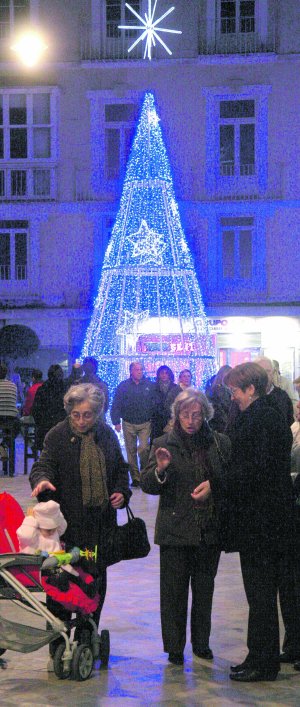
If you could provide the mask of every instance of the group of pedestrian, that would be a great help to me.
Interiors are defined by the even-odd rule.
[[[241,664],[231,666],[230,678],[235,681],[252,682],[276,679],[281,662],[292,662],[300,671],[300,568],[295,499],[291,473],[291,459],[299,441],[300,406],[295,423],[292,403],[286,391],[274,384],[274,363],[264,356],[251,363],[222,367],[204,394],[191,387],[191,372],[185,369],[176,384],[169,366],[159,366],[155,383],[145,377],[142,364],[136,360],[130,364],[130,376],[117,387],[111,407],[111,420],[118,433],[122,426],[128,462],[124,460],[118,439],[105,419],[108,408],[108,388],[97,375],[97,362],[90,357],[82,364],[74,364],[70,377],[65,380],[60,365],[51,365],[45,383],[37,369],[22,410],[32,416],[40,430],[39,444],[42,450],[39,460],[33,464],[30,476],[32,495],[40,501],[56,500],[68,524],[63,539],[67,550],[76,545],[90,548],[99,547],[98,564],[101,600],[94,617],[98,624],[106,592],[106,568],[103,564],[101,550],[116,522],[116,511],[127,504],[131,495],[128,474],[129,470],[133,486],[140,485],[143,492],[159,496],[154,540],[160,547],[160,604],[163,645],[170,663],[183,665],[187,625],[189,586],[192,593],[190,632],[193,654],[208,661],[213,659],[210,637],[214,584],[221,552],[239,552],[242,576],[249,609],[247,645],[249,654]],[[0,366],[0,412],[2,381],[6,413],[16,402],[14,384],[6,380],[6,369]],[[283,650],[280,655],[277,598],[278,594],[285,631]],[[50,604],[63,620],[69,619],[65,609]]]
[[[144,457],[138,479],[143,492],[160,496],[155,529],[155,541],[160,547],[160,604],[163,645],[170,663],[183,665],[187,623],[189,586],[192,592],[191,619],[191,641],[194,655],[212,661],[213,654],[210,644],[211,620],[214,583],[221,551],[239,552],[243,582],[249,609],[247,645],[249,654],[241,664],[231,666],[230,679],[241,682],[271,681],[276,679],[281,662],[295,662],[295,669],[300,669],[300,593],[295,581],[300,576],[296,545],[294,492],[291,477],[291,456],[292,438],[285,399],[280,411],[281,395],[274,388],[266,358],[243,364],[226,370],[219,385],[226,386],[235,414],[228,413],[227,430],[220,432],[212,427],[214,408],[207,395],[189,386],[178,389],[171,376],[159,374],[153,386],[162,407],[161,394],[174,394],[171,416],[161,434],[154,438],[148,460],[145,443],[151,435],[151,415],[144,414],[153,392],[140,363],[131,363],[130,378],[118,386],[112,409],[119,409],[119,417],[111,418],[118,430],[122,418],[125,441],[134,435],[144,443]],[[79,382],[71,386],[64,397],[65,419],[47,434],[40,459],[33,465],[30,477],[33,496],[41,500],[52,498],[59,503],[68,524],[65,539],[67,547],[97,544],[100,551],[110,530],[116,522],[116,510],[125,506],[131,495],[128,478],[128,464],[124,461],[117,437],[102,417],[106,398],[99,386]],[[282,654],[280,654],[277,596],[279,592],[286,634]],[[105,595],[106,569],[99,561],[102,601],[94,617],[98,622]],[[138,409],[140,417],[133,417]]]
[[[172,404],[180,392],[191,385],[192,377],[190,369],[185,369],[179,373],[178,385],[174,380],[174,372],[166,365],[162,365],[157,369],[155,383],[145,377],[143,366],[140,362],[136,361],[130,364],[129,371],[129,378],[123,381],[118,385],[113,398],[111,409],[111,420],[117,432],[123,431],[124,440],[133,488],[140,485],[140,472],[145,466],[148,460],[151,442],[164,433],[170,421]]]

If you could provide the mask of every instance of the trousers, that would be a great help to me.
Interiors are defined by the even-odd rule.
[[[125,446],[127,455],[127,459],[130,469],[130,473],[132,481],[135,480],[139,481],[139,470],[145,467],[148,461],[149,451],[150,449],[149,442],[151,423],[148,421],[138,424],[134,424],[123,420],[122,425]],[[138,462],[138,457],[139,459],[139,465]]]
[[[182,653],[186,642],[186,635],[188,604],[189,586],[191,585],[192,596],[191,615],[191,642],[194,649],[201,650],[208,648],[211,628],[211,616],[215,577],[217,572],[220,555],[220,551],[215,546],[207,546],[203,540],[198,547],[184,546],[160,546],[160,593],[161,623],[163,644],[165,652]]]
[[[249,607],[247,644],[249,652],[247,660],[253,669],[279,670],[280,666],[279,657],[279,624],[277,602],[277,596],[279,585],[281,554],[277,549],[259,548],[239,552],[243,581],[247,600]]]

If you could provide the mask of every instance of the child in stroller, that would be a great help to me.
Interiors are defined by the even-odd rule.
[[[101,631],[100,637],[91,614],[96,610],[100,599],[98,592],[96,572],[92,569],[90,557],[92,553],[78,551],[74,554],[78,561],[78,554],[89,556],[88,559],[80,558],[80,563],[69,572],[58,567],[43,573],[43,564],[45,560],[44,554],[32,555],[35,550],[28,545],[22,547],[27,550],[32,549],[30,554],[14,552],[18,542],[18,527],[23,529],[20,533],[24,541],[24,524],[28,542],[28,528],[31,527],[31,533],[35,539],[41,529],[25,520],[23,512],[16,500],[7,493],[2,493],[0,497],[0,552],[6,553],[0,556],[0,599],[11,599],[45,619],[47,623],[46,630],[14,623],[0,616],[0,655],[8,649],[24,652],[31,652],[48,643],[56,649],[52,651],[54,672],[58,678],[63,679],[70,676],[77,680],[85,680],[90,677],[95,659],[100,657],[102,664],[107,665],[109,654],[109,631]],[[48,521],[48,525],[55,525],[50,536],[59,535],[57,519],[66,524],[58,505],[51,501],[44,517],[53,517],[54,510],[55,522]],[[49,611],[49,605],[54,609],[59,606],[77,615],[67,621],[59,617],[60,611]],[[33,592],[45,590],[47,597],[47,607],[34,596]],[[73,628],[75,630],[73,640],[69,639]],[[37,504],[38,516],[41,511],[38,507],[47,504]]]

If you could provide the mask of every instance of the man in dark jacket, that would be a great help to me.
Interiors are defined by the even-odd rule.
[[[272,360],[263,356],[254,360],[266,371],[268,378],[268,383],[266,391],[268,404],[281,413],[289,426],[293,424],[294,420],[293,405],[289,395],[283,390],[277,386],[274,385],[274,365]]]
[[[48,378],[39,388],[36,393],[32,407],[31,412],[36,425],[36,447],[40,450],[42,449],[45,436],[50,429],[65,418],[66,415],[64,407],[63,399],[65,391],[65,384],[63,378],[63,370],[59,364],[52,364],[48,370]]]
[[[300,630],[299,621],[295,611],[295,587],[293,571],[294,558],[286,557],[281,566],[281,573],[279,587],[279,594],[280,606],[285,630],[285,634],[280,659],[282,663],[290,663],[300,658]],[[267,394],[266,399],[269,405],[274,409],[280,412],[285,421],[289,427],[293,424],[294,420],[293,404],[288,394],[273,383],[275,370],[273,361],[266,357],[259,357],[256,361],[266,372],[268,377]]]
[[[151,422],[153,383],[143,375],[143,365],[139,362],[132,362],[129,369],[130,373],[130,377],[119,384],[116,390],[111,407],[111,419],[116,431],[121,432],[121,418],[125,445],[132,482],[132,486],[138,487],[140,482],[139,465],[141,470],[147,464],[149,452],[149,442]]]

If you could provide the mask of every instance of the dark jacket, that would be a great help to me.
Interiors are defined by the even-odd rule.
[[[201,538],[195,517],[195,504],[190,494],[199,483],[197,479],[197,469],[190,452],[177,432],[172,431],[154,440],[147,467],[141,472],[140,483],[142,490],[149,494],[160,495],[160,499],[155,528],[155,543],[160,545],[183,546],[195,546],[199,545]],[[210,482],[213,500],[219,517],[221,517],[224,494],[224,476],[222,467],[223,463],[213,434],[206,424],[202,426],[201,445],[206,451],[208,465],[207,478]],[[170,451],[172,459],[166,470],[166,481],[162,485],[157,479],[155,474],[156,464],[155,450],[159,447],[164,447]],[[224,435],[215,433],[224,462],[228,461],[230,454],[230,440]],[[220,541],[214,534],[213,543]],[[209,545],[211,539],[205,538]]]
[[[229,390],[225,385],[217,384],[219,385],[212,386],[206,394],[207,397],[213,406],[214,410],[214,415],[210,422],[211,428],[219,432],[226,432],[226,426],[230,408],[231,406],[231,395]]]
[[[175,399],[182,391],[179,385],[178,385],[171,381],[167,390],[164,390],[160,385],[157,381],[153,386],[153,397],[151,421],[151,433],[150,438],[151,442],[156,438],[164,434],[164,429],[170,420],[171,418],[171,408]]]
[[[31,487],[34,488],[42,479],[48,479],[56,488],[56,492],[50,496],[59,503],[68,525],[64,538],[68,546],[91,547],[99,543],[100,533],[116,523],[116,512],[109,504],[106,510],[102,512],[99,508],[85,508],[82,503],[82,493],[80,471],[80,454],[81,440],[71,430],[68,419],[54,427],[47,435],[42,453],[38,461],[33,464],[30,476]],[[109,497],[113,492],[119,492],[123,494],[127,503],[131,495],[128,483],[128,466],[124,461],[116,435],[110,427],[104,423],[99,423],[95,435],[95,440],[103,452],[106,464],[107,484]],[[49,500],[49,491],[40,495],[39,500]]]
[[[39,388],[36,393],[31,411],[31,414],[34,418],[36,425],[36,445],[38,449],[42,449],[45,436],[49,430],[59,422],[65,419],[66,415],[63,400],[66,388],[63,380],[59,381],[54,381],[47,379]]]
[[[227,481],[228,516],[228,533],[226,547],[227,551],[238,551],[253,547],[267,547],[271,549],[285,546],[291,542],[294,531],[294,519],[293,490],[290,472],[290,460],[292,437],[290,429],[281,415],[270,406],[265,396],[256,400],[243,412],[236,417],[234,426],[231,431],[232,455],[228,468]]]
[[[291,400],[289,396],[285,391],[275,385],[271,392],[266,396],[268,404],[276,410],[279,410],[290,427],[294,421],[294,416],[293,405]]]
[[[148,379],[143,377],[137,385],[131,378],[120,383],[115,392],[111,408],[111,418],[113,425],[120,424],[121,418],[127,422],[134,424],[140,424],[150,420],[152,408],[152,399],[153,383]]]

